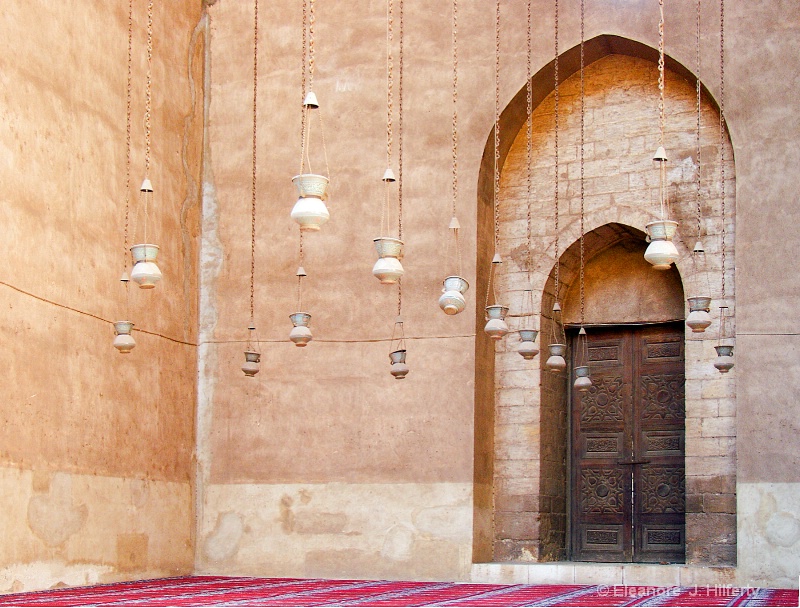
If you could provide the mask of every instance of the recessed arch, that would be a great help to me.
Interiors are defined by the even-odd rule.
[[[482,334],[483,309],[476,310],[475,448],[473,561],[545,561],[566,559],[566,499],[564,485],[565,406],[547,408],[548,395],[564,394],[565,379],[541,372],[541,356],[526,378],[513,352],[515,341],[510,335],[499,348]],[[658,143],[657,123],[648,112],[657,112],[657,51],[639,42],[605,34],[586,42],[587,89],[605,96],[626,87],[637,92],[621,113],[641,113],[641,133],[608,137],[616,142],[637,140],[623,151],[598,145],[586,159],[595,163],[588,179],[612,182],[607,186],[587,188],[586,240],[590,258],[625,241],[642,245],[644,224],[657,218],[657,174],[650,159]],[[504,304],[509,305],[511,331],[518,327],[519,305],[526,285],[533,291],[535,314],[539,315],[541,346],[545,351],[554,291],[553,174],[547,159],[551,143],[553,67],[551,62],[533,77],[535,128],[539,138],[534,148],[535,171],[549,173],[525,201],[522,157],[525,147],[525,86],[501,113],[501,144],[500,252],[504,260],[497,284]],[[668,57],[668,120],[675,132],[671,133],[669,195],[673,202],[671,215],[681,223],[676,243],[681,257],[673,274],[673,291],[682,299],[702,281],[718,291],[720,217],[717,146],[711,126],[719,123],[718,107],[706,90],[703,99],[704,145],[703,174],[703,222],[699,229],[708,250],[703,270],[694,265],[690,250],[698,236],[693,199],[693,137],[694,79],[689,70]],[[576,214],[575,159],[577,133],[566,119],[559,134],[563,152],[559,190],[562,208],[559,234],[562,289],[568,289],[577,264],[563,249],[576,243],[581,233]],[[489,134],[478,180],[477,293],[485,293],[493,245],[493,133]],[[687,527],[693,527],[693,545],[687,545],[687,562],[711,565],[732,563],[736,557],[719,540],[736,530],[723,522],[708,536],[696,533],[698,519],[687,513]],[[571,113],[563,99],[574,98],[580,48],[574,47],[560,56],[564,116]],[[705,337],[687,336],[687,358],[696,367],[711,363],[713,325]],[[524,237],[525,206],[531,205],[533,222],[532,267],[528,268],[529,245]],[[587,124],[588,133],[607,123],[602,111],[611,105],[603,105]],[[730,140],[725,140],[726,175],[731,181],[735,173]],[[707,448],[693,440],[686,446],[693,466],[702,459],[692,457]],[[613,191],[621,173],[632,176],[636,184]],[[735,459],[724,466],[725,488],[735,476]],[[690,471],[689,488],[705,474],[702,466]],[[729,253],[733,246],[734,216],[728,216]],[[731,204],[736,188],[726,186],[726,200]],[[678,318],[677,305],[674,297],[670,316]],[[687,415],[702,406],[688,403]],[[671,111],[681,115],[672,120]],[[550,441],[561,435],[564,441]],[[728,303],[735,301],[729,291]]]

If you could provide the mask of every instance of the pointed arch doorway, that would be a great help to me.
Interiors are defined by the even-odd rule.
[[[568,436],[569,556],[573,561],[668,563],[685,562],[685,430],[683,290],[678,270],[656,271],[643,259],[645,242],[631,234],[593,256],[586,265],[585,278],[588,357],[593,386],[585,393],[572,390],[574,371],[568,376]],[[574,280],[565,293],[564,316],[571,353],[575,353],[580,312],[576,307],[578,285]]]

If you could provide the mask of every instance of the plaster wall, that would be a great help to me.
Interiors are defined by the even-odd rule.
[[[485,277],[474,272],[491,258],[491,247],[476,239],[477,214],[486,215],[492,189],[478,176],[490,174],[493,115],[493,4],[482,2],[460,2],[459,141],[459,215],[466,277],[472,279],[467,312],[448,319],[435,306],[441,279],[450,273],[445,246],[450,210],[450,6],[406,0],[405,149],[404,185],[406,250],[403,309],[412,372],[401,384],[388,377],[388,340],[396,310],[396,289],[379,286],[369,271],[374,261],[371,239],[378,235],[385,154],[385,5],[377,2],[317,3],[315,91],[322,102],[332,181],[331,223],[305,239],[305,307],[311,314],[315,340],[303,351],[286,342],[294,299],[298,235],[288,216],[295,197],[290,181],[300,163],[300,6],[281,3],[262,8],[256,319],[263,361],[260,376],[248,381],[239,372],[248,323],[250,136],[252,6],[221,0],[211,5],[204,216],[198,444],[199,493],[198,567],[208,571],[212,565],[201,549],[214,535],[219,515],[247,522],[252,492],[269,500],[272,514],[280,512],[275,500],[300,485],[338,484],[337,491],[371,505],[373,510],[406,513],[425,506],[417,486],[443,483],[441,496],[474,478],[476,532],[461,531],[464,545],[471,534],[477,561],[491,559],[475,542],[492,524],[492,466],[483,456],[493,449],[494,433],[476,432],[472,415],[494,427],[494,388],[473,380],[494,376],[494,360],[474,357],[492,347],[474,330],[481,325]],[[733,396],[717,377],[698,377],[701,394],[690,398],[716,406],[701,411],[686,431],[715,443],[717,452],[692,455],[705,493],[734,495],[736,487],[714,479],[734,473],[727,443],[736,434],[740,479],[795,481],[797,467],[776,468],[766,446],[782,445],[786,462],[800,457],[789,437],[797,432],[792,402],[776,426],[764,423],[787,386],[759,382],[764,362],[741,354],[743,344],[791,339],[800,285],[763,261],[794,250],[791,174],[798,161],[789,142],[796,138],[793,40],[800,26],[790,11],[776,11],[770,2],[729,5],[726,15],[726,116],[736,162],[736,264],[737,300],[735,312],[740,338],[736,371],[738,428],[727,405]],[[586,10],[586,39],[610,33],[657,49],[657,7],[643,2],[624,4],[603,0]],[[525,83],[525,5],[503,2],[500,104],[508,108]],[[694,5],[669,7],[666,51],[677,67],[694,65]],[[702,77],[713,99],[719,101],[718,7],[703,5]],[[534,1],[533,74],[547,68],[552,58],[552,6]],[[580,40],[577,2],[567,2],[560,17],[561,49],[574,49]],[[312,546],[273,524],[267,537],[307,557]],[[335,551],[352,546],[341,531],[320,536],[313,551]],[[371,491],[377,483],[406,488],[398,506]],[[237,572],[241,557],[235,551],[212,564],[217,572]],[[755,538],[766,538],[763,526],[743,512],[737,521]],[[312,575],[326,570],[311,559],[299,558],[291,572]],[[503,117],[505,133],[519,133],[519,105]],[[449,576],[461,577],[470,560],[454,547],[455,562]],[[772,563],[772,556],[739,554],[741,572],[756,562]],[[360,548],[369,555],[388,531],[364,527],[362,533],[379,537]],[[393,573],[411,575],[426,559],[414,557]],[[686,358],[709,362],[714,353],[698,346]],[[760,302],[764,283],[776,284],[776,297]],[[575,53],[562,67],[566,77],[577,70]],[[503,163],[512,141],[503,139]],[[225,490],[224,505],[212,497]]]
[[[201,109],[202,39],[193,34],[202,13],[200,3],[154,7],[152,179],[156,192],[147,233],[161,245],[162,284],[150,293],[131,289],[129,316],[136,325],[137,349],[123,357],[112,348],[113,323],[126,315],[125,291],[118,279],[130,260],[124,246],[126,186],[126,79],[128,13],[126,2],[53,3],[36,1],[4,3],[0,17],[0,38],[5,42],[0,64],[0,229],[7,247],[0,279],[0,341],[3,345],[0,361],[5,377],[0,408],[0,528],[0,591],[38,589],[58,584],[72,584],[184,573],[192,569],[191,466],[196,348],[196,249]],[[129,245],[142,236],[143,219],[137,196],[144,170],[145,2],[136,1],[134,11]]]

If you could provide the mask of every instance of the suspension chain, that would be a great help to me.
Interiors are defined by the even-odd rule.
[[[313,90],[313,83],[315,67],[315,46],[314,42],[315,38],[315,0],[308,0],[309,4],[308,19],[308,27],[309,31],[308,42],[308,84],[309,90]]]
[[[393,0],[387,0],[387,36],[386,40],[387,52],[387,121],[386,125],[387,142],[386,146],[387,160],[387,167],[391,167],[393,139],[393,23],[394,15]]]
[[[701,97],[701,56],[700,52],[701,30],[701,0],[697,0],[696,7],[696,46],[695,50],[696,58],[696,103],[697,107],[696,128],[696,193],[697,235],[698,241],[701,237],[701,221],[702,217],[701,202]]]
[[[452,46],[453,52],[452,101],[453,105],[452,122],[452,216],[456,218],[456,211],[458,195],[458,114],[457,110],[458,88],[458,0],[453,0],[452,9]]]
[[[129,238],[129,219],[131,171],[132,149],[131,143],[132,121],[132,51],[133,25],[133,13],[132,0],[129,0],[128,7],[128,32],[127,65],[126,104],[126,160],[125,173],[126,177],[125,186],[124,242],[123,259],[123,267],[127,267],[127,262]]]
[[[724,0],[720,0],[720,111],[719,116],[720,138],[720,159],[721,181],[721,189],[722,241],[721,245],[722,265],[721,290],[723,301],[726,296],[726,212],[725,163],[725,125],[724,90]]]
[[[580,28],[581,32],[580,47],[580,163],[580,278],[580,321],[582,326],[584,322],[585,302],[585,283],[584,279],[585,261],[584,237],[585,231],[585,167],[585,92],[585,57],[584,48],[585,32],[584,28],[585,18],[584,7],[585,1],[581,0],[580,7]]]
[[[398,127],[397,125],[398,135],[398,239],[403,240],[403,126],[403,101],[404,35],[404,11],[403,0],[398,0],[398,18],[399,24],[398,47]]]
[[[500,179],[500,14],[500,0],[496,0],[495,37],[495,118],[494,141],[494,242],[495,253],[498,253],[499,243],[499,232],[500,228],[499,215]]]
[[[527,0],[527,7],[526,46],[527,50],[526,65],[526,98],[527,126],[526,152],[527,170],[526,232],[527,252],[527,273],[528,283],[530,283],[533,263],[532,244],[531,194],[532,190],[532,114],[533,109],[532,94],[532,1]]]
[[[152,43],[153,15],[153,0],[149,0],[147,10],[147,63],[146,86],[145,130],[145,177],[149,177],[151,141],[151,107],[152,97],[151,93],[152,85],[152,52],[153,48]]]
[[[254,326],[254,292],[255,258],[256,215],[257,185],[257,111],[258,89],[258,43],[259,29],[258,0],[254,0],[254,29],[253,62],[253,102],[252,115],[253,119],[252,140],[252,162],[251,217],[251,249],[250,272],[250,316],[251,326]]]
[[[302,47],[301,70],[301,156],[299,173],[303,174],[303,171],[306,143],[306,121],[308,120],[307,109],[304,104],[307,91],[307,61],[308,57],[307,46],[307,35],[308,21],[307,8],[308,0],[303,0],[302,7]]]
[[[453,0],[452,11],[452,20],[453,77],[452,92],[453,111],[452,118],[452,217],[457,218],[458,182],[458,60],[458,0]],[[459,238],[459,229],[454,227],[453,232],[457,263],[457,270],[458,276],[463,276],[462,261]]]
[[[559,104],[560,100],[559,81],[559,0],[554,0],[554,7],[554,124],[554,161],[555,165],[554,172],[554,206],[555,254],[555,301],[558,303],[560,282],[559,233],[560,229],[559,224]]]
[[[659,56],[658,65],[659,77],[658,81],[659,95],[659,117],[660,145],[664,146],[665,119],[664,102],[665,78],[664,41],[664,0],[659,0],[659,7],[660,15],[658,28],[659,36]]]

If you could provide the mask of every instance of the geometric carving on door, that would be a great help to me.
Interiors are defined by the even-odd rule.
[[[608,513],[614,514],[622,512],[624,507],[624,478],[623,471],[619,469],[605,468],[587,469],[581,470],[581,510],[585,513],[603,514]]]
[[[685,467],[671,466],[650,466],[642,467],[641,479],[642,513],[685,513]]]
[[[643,420],[659,419],[664,420],[681,420],[685,419],[684,396],[685,379],[683,373],[675,373],[671,374],[653,374],[641,376],[642,402],[642,409],[641,416]]]
[[[581,401],[582,408],[580,418],[582,423],[613,422],[622,422],[624,418],[624,397],[623,392],[624,382],[622,377],[606,375],[595,379],[593,386],[582,396]]]

